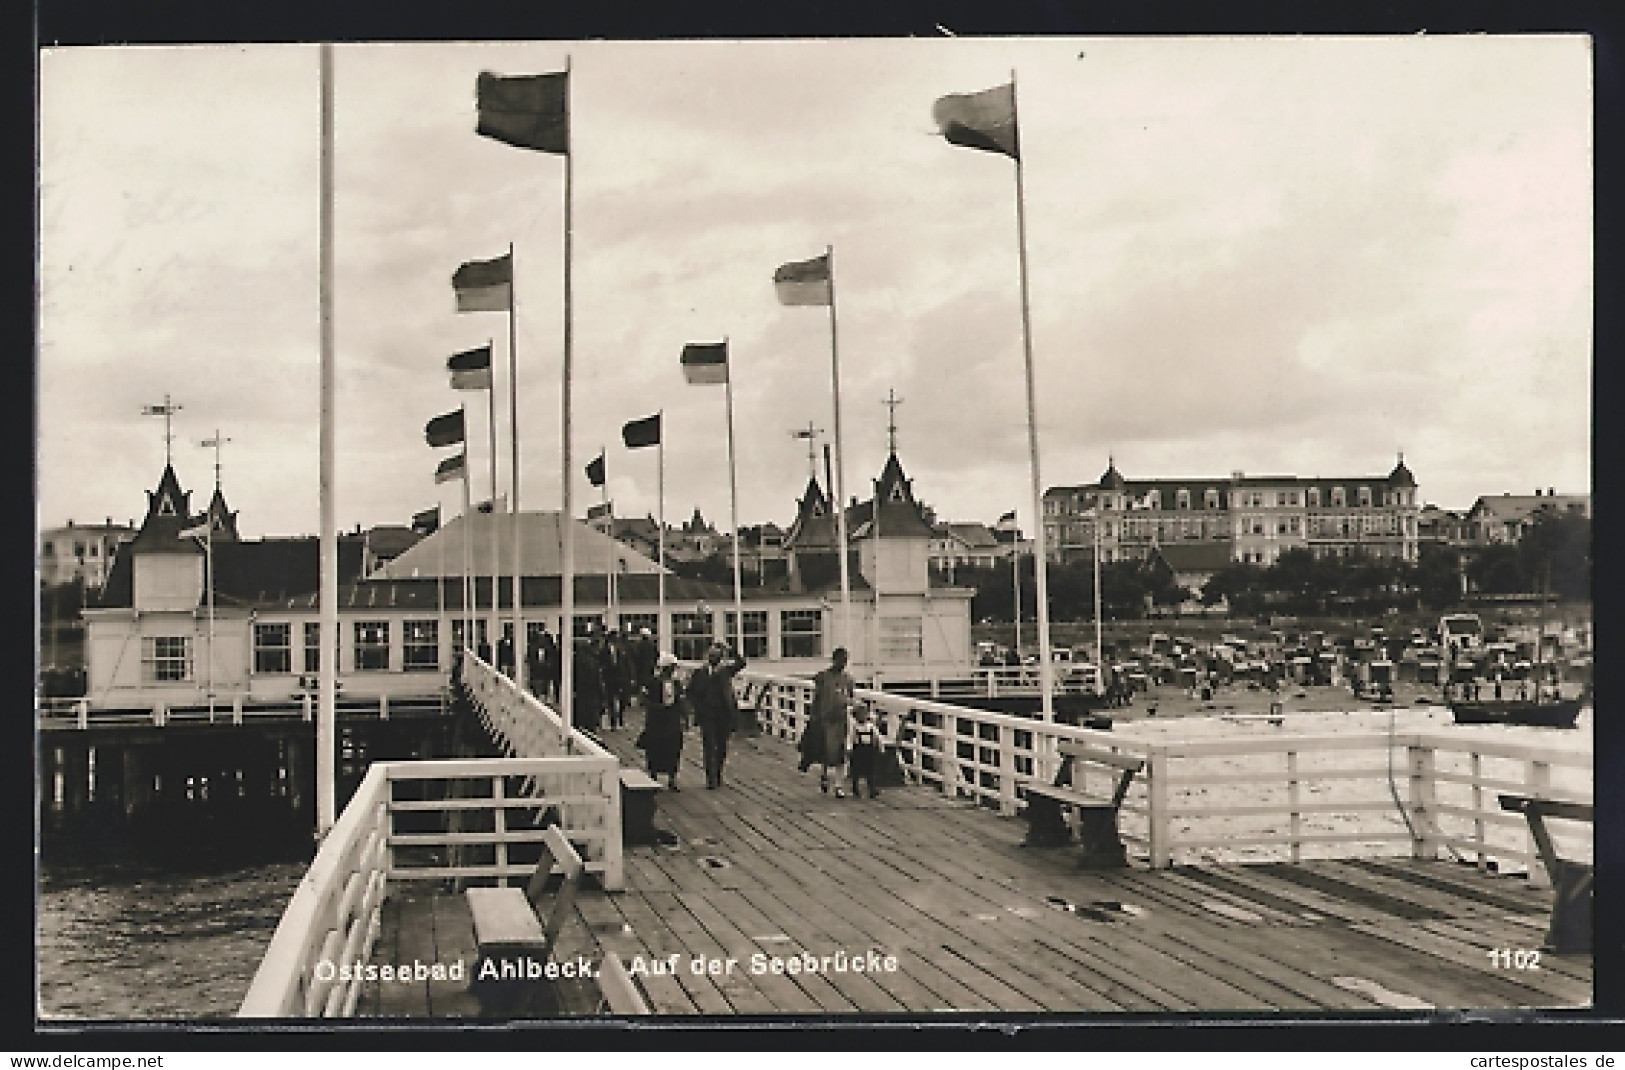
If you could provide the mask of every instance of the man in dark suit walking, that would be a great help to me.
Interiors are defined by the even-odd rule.
[[[708,788],[713,789],[721,787],[728,740],[737,717],[736,702],[732,686],[733,677],[747,665],[745,659],[729,651],[721,642],[716,642],[708,650],[705,663],[693,672],[688,682],[688,694],[690,705],[701,728],[703,756]]]

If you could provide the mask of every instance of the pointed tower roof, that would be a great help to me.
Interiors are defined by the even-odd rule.
[[[1119,471],[1115,468],[1114,458],[1109,456],[1108,467],[1098,481],[1098,485],[1102,490],[1121,491],[1126,487],[1126,481]]]
[[[1405,464],[1402,451],[1398,456],[1396,465],[1387,478],[1387,482],[1392,486],[1413,488],[1417,486],[1414,476]]]
[[[815,477],[810,477],[803,494],[798,501],[796,516],[785,535],[785,546],[808,545],[812,544],[834,546],[837,538],[831,504]]]
[[[240,538],[236,523],[237,512],[229,510],[220,487],[216,485],[213,495],[205,514],[212,529],[212,539],[238,541]]]
[[[167,462],[155,489],[147,492],[148,510],[130,547],[132,553],[156,552],[185,553],[201,553],[193,539],[180,539],[179,532],[197,522],[190,509],[190,493],[182,490],[172,466]]]
[[[912,493],[912,482],[906,475],[895,452],[891,452],[888,456],[879,478],[874,482],[875,496],[866,516],[862,510],[859,515],[864,517],[855,536],[860,537],[911,538],[932,537],[934,533]]]

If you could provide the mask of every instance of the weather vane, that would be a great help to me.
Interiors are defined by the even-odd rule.
[[[172,420],[173,414],[181,410],[182,406],[177,403],[172,403],[170,395],[166,392],[163,403],[158,405],[147,405],[142,407],[142,415],[162,415],[165,420],[165,436],[166,467],[172,463]]]

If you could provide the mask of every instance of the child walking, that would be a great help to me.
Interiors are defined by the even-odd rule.
[[[854,798],[860,797],[859,780],[867,780],[870,798],[878,797],[879,792],[875,782],[875,772],[879,762],[879,733],[873,722],[873,714],[867,705],[860,704],[854,709],[849,744],[849,767],[852,794]]]

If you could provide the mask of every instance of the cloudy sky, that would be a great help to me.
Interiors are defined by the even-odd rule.
[[[886,392],[899,394],[899,453],[919,496],[946,518],[991,520],[1012,507],[1031,531],[1014,163],[936,137],[931,102],[1018,78],[1038,425],[1045,486],[1093,482],[1111,455],[1129,478],[1226,476],[1233,471],[1329,476],[1386,474],[1402,450],[1428,501],[1463,509],[1480,493],[1589,490],[1591,337],[1591,61],[1583,37],[1304,39],[1283,37],[350,45],[335,47],[338,516],[342,526],[400,523],[443,497],[421,429],[427,417],[469,401],[476,498],[489,493],[484,394],[451,392],[443,362],[453,351],[497,340],[501,485],[507,487],[506,316],[455,312],[449,275],[461,262],[516,251],[522,507],[559,506],[564,160],[474,135],[476,74],[572,70],[574,198],[574,503],[598,501],[580,469],[607,444],[608,491],[623,516],[656,510],[655,451],[620,447],[622,422],[665,411],[667,519],[729,516],[723,388],[684,385],[677,358],[684,342],[730,339],[741,523],[790,519],[808,467],[795,427],[833,428],[828,311],[777,305],[773,269],[835,247],[846,488],[863,494],[886,456]],[[201,506],[213,481],[207,436],[224,434],[224,489],[246,535],[314,532],[317,525],[319,81],[314,45],[48,49],[40,65],[39,509],[41,524],[138,518],[163,463],[162,423],[140,408],[174,396],[176,472]]]

